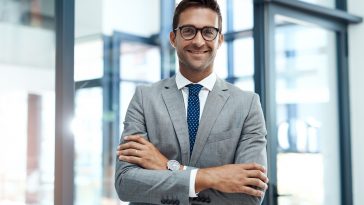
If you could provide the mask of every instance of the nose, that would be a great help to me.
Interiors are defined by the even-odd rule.
[[[198,47],[200,47],[205,44],[205,41],[203,37],[202,36],[201,30],[198,30],[195,37],[192,39],[192,43],[196,45]]]

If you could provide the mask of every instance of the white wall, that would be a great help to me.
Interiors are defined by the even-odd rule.
[[[141,0],[103,0],[103,9],[102,13],[103,19],[102,25],[103,29],[103,33],[107,35],[111,35],[113,31],[120,31],[125,32],[132,33],[143,36],[148,37],[152,34],[158,33],[160,28],[160,0],[147,0],[149,1]]]
[[[102,13],[103,1],[101,0],[76,0],[75,3],[75,36],[76,38],[88,36],[93,35],[100,35],[102,32]]]
[[[55,64],[54,62],[55,56],[55,49],[54,45],[55,37],[54,31],[26,26],[10,23],[4,23],[0,22],[0,66],[0,70],[3,70],[1,64],[9,64],[16,65],[29,66],[36,67],[42,69],[53,69]]]
[[[349,54],[350,76],[351,123],[352,145],[353,178],[354,205],[364,205],[364,196],[363,192],[364,186],[364,162],[363,158],[364,154],[364,127],[363,129],[364,121],[364,93],[363,89],[364,85],[364,59],[363,61],[364,45],[363,37],[364,35],[364,23],[357,25],[353,25],[349,27]],[[364,17],[364,1],[360,0],[348,0],[348,9],[350,13]]]
[[[55,87],[55,46],[54,31],[9,23],[0,23],[0,87],[0,95],[6,92],[22,91],[26,92],[35,93],[47,91],[54,91]]]
[[[160,28],[160,0],[115,0],[75,0],[75,35],[78,40],[86,38],[84,37],[99,35],[103,34],[111,36],[113,31],[117,31],[133,33],[143,36],[148,37],[152,34],[158,33]]]

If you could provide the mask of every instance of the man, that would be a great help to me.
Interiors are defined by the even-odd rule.
[[[268,180],[266,176],[266,132],[264,120],[258,96],[253,93],[245,92],[218,78],[213,72],[213,64],[217,50],[223,42],[223,37],[221,33],[222,21],[219,7],[215,0],[183,0],[176,8],[173,20],[173,30],[170,34],[170,42],[176,50],[178,55],[180,72],[171,78],[163,80],[152,85],[137,88],[134,96],[130,103],[125,119],[121,145],[118,147],[115,178],[115,188],[121,200],[133,202],[130,204],[213,204],[217,205],[236,204],[243,204],[247,205],[260,204],[267,186]]]

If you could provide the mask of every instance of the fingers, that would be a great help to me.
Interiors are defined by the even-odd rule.
[[[269,181],[268,177],[262,172],[259,170],[247,170],[247,176],[250,178],[255,178],[260,180],[265,183],[268,183]]]
[[[141,144],[146,145],[150,142],[141,136],[139,135],[128,135],[130,136],[126,136],[125,135],[124,140],[129,142],[132,141],[137,142]]]
[[[118,146],[117,150],[119,151],[127,149],[133,149],[142,150],[144,145],[141,144],[133,141],[131,141],[126,143],[125,143]]]
[[[254,178],[251,178],[247,179],[247,185],[252,186],[252,188],[264,190],[264,191],[268,189],[268,185],[262,181],[258,179]]]
[[[267,171],[265,167],[259,164],[255,163],[249,163],[245,164],[240,164],[245,168],[243,169],[250,170],[259,170],[264,173],[267,173]]]
[[[259,164],[255,163],[250,163],[246,164],[241,164],[246,171],[247,169],[248,177],[253,178],[257,178],[261,180],[265,183],[268,183],[269,181],[268,177],[266,175],[267,171],[265,167]]]
[[[119,160],[120,160],[133,164],[137,164],[137,165],[141,164],[141,161],[142,159],[138,157],[132,156],[127,156],[121,155],[120,157],[119,155]]]
[[[117,147],[117,152],[116,152],[119,156],[119,153],[118,152],[125,149],[133,149],[142,150],[144,144],[149,143],[149,142],[142,137],[138,135],[132,135],[124,137],[125,142]]]
[[[249,195],[256,196],[260,197],[264,195],[264,192],[250,187],[248,186],[242,186],[241,188],[241,192]]]
[[[141,153],[144,145],[142,145],[136,142],[130,141],[132,142],[129,142],[122,144],[117,147],[117,149],[116,153],[119,159],[121,160],[121,156],[132,156],[141,157]]]
[[[122,150],[117,153],[119,157],[119,160],[121,156],[132,156],[140,158],[144,157],[143,156],[143,152],[142,150],[132,149],[124,149],[126,150]]]

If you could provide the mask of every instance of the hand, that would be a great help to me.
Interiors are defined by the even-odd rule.
[[[222,192],[231,193],[243,193],[255,196],[263,196],[264,192],[268,187],[267,184],[269,180],[266,175],[266,170],[263,166],[253,163],[248,164],[231,164],[217,167],[209,168],[202,169],[198,170],[196,178],[196,192],[199,192],[203,190],[208,188],[212,188],[218,190]]]
[[[155,170],[166,170],[166,167],[168,159],[163,155],[160,152],[154,145],[144,138],[138,135],[132,135],[124,138],[126,142],[122,144],[117,147],[117,155],[120,160],[135,164],[146,169]]]

